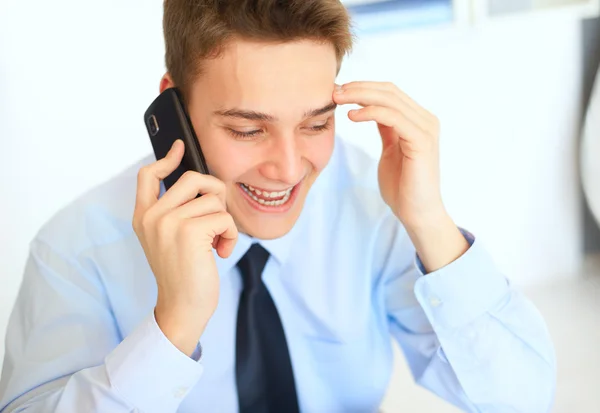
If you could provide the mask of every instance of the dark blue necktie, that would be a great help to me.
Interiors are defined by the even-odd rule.
[[[292,367],[283,327],[275,305],[262,279],[262,273],[270,254],[260,244],[253,244],[237,265],[241,272],[244,287],[240,299],[237,318],[236,343],[236,380],[240,413],[298,413],[299,409]]]

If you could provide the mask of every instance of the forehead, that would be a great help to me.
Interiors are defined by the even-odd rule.
[[[244,106],[249,109],[261,109],[270,110],[285,107],[291,110],[300,106],[305,110],[307,105],[322,105],[330,99],[337,70],[337,61],[335,51],[332,45],[319,43],[307,40],[275,44],[237,40],[231,42],[219,58],[209,60],[205,62],[203,74],[195,85],[196,93],[204,93],[215,106],[235,105]]]

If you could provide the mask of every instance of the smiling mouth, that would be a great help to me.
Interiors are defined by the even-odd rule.
[[[277,207],[285,205],[290,199],[293,191],[297,186],[292,187],[282,191],[273,191],[255,188],[253,186],[242,183],[238,184],[241,188],[253,201],[262,206],[266,206]]]

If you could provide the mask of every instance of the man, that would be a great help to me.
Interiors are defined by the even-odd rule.
[[[376,412],[386,390],[392,367],[390,334],[400,343],[416,381],[462,409],[473,412],[547,412],[551,408],[555,384],[555,357],[544,323],[536,309],[505,280],[472,234],[459,230],[447,213],[440,196],[437,119],[391,83],[357,82],[336,86],[335,81],[342,59],[352,46],[347,13],[338,0],[228,0],[166,0],[164,18],[167,73],[160,82],[160,91],[177,86],[181,91],[212,175],[189,172],[166,192],[160,182],[178,166],[185,150],[178,140],[167,157],[156,162],[149,157],[59,212],[34,238],[24,278],[7,333],[7,350],[0,387],[0,411],[51,412]],[[334,109],[349,103],[363,107],[348,114],[354,122],[376,121],[384,147],[378,164],[334,137]]]

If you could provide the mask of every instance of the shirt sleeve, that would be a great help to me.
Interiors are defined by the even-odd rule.
[[[126,338],[122,339],[99,280],[79,265],[77,261],[55,251],[48,244],[36,239],[32,242],[23,280],[7,329],[5,358],[0,384],[0,412],[5,413],[16,411],[76,413],[90,411],[119,413],[141,411],[148,413],[176,412],[187,393],[201,378],[203,367],[199,361],[200,349],[196,349],[192,358],[179,351],[164,335],[156,323],[152,310]]]
[[[542,316],[527,298],[510,284],[507,278],[499,272],[484,247],[468,232],[463,233],[472,246],[465,254],[445,267],[425,275],[408,236],[399,225],[383,271],[385,304],[392,333],[402,349],[416,382],[453,404],[468,412],[549,412],[553,403],[556,383],[556,366],[554,349]]]

